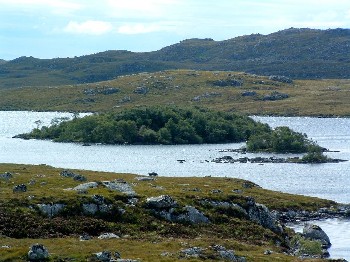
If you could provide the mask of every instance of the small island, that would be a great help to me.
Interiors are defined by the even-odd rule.
[[[266,124],[255,121],[249,117],[227,112],[222,112],[206,109],[193,108],[189,109],[181,109],[177,107],[147,107],[127,110],[117,113],[92,114],[81,118],[76,117],[70,121],[55,122],[50,127],[45,126],[36,128],[29,133],[17,135],[16,138],[31,139],[48,139],[57,142],[77,142],[87,146],[91,143],[114,144],[161,144],[172,145],[176,144],[229,143],[246,142],[247,146],[245,150],[249,152],[295,153],[307,153],[300,159],[293,158],[285,161],[291,163],[315,163],[338,162],[342,160],[334,160],[323,155],[324,148],[322,148],[313,141],[307,138],[307,135],[296,132],[285,126],[273,129]]]

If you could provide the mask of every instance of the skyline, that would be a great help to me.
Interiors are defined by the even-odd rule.
[[[49,1],[41,0],[0,0],[1,7],[0,14],[0,59],[11,60],[21,56],[32,56],[38,58],[72,57],[101,52],[108,50],[127,50],[135,52],[155,51],[172,44],[191,38],[211,38],[217,41],[229,39],[239,36],[259,33],[264,35],[289,28],[308,28],[319,29],[350,28],[350,3],[346,0],[329,1],[325,0],[284,0],[279,1],[273,0],[266,1],[220,0],[213,1],[185,0],[131,0],[127,1],[111,0],[53,0]]]

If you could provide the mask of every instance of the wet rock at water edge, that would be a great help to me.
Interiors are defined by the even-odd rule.
[[[307,224],[306,224],[303,229],[303,236],[308,239],[321,241],[320,242],[324,248],[328,248],[332,245],[328,236],[322,229],[322,228],[317,225]]]
[[[38,244],[38,243],[31,246],[29,251],[28,253],[28,257],[29,261],[44,261],[48,260],[49,256],[48,250],[42,244]]]

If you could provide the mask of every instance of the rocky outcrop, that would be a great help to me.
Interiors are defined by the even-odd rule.
[[[107,214],[112,212],[113,208],[114,208],[112,204],[108,204],[106,200],[103,196],[99,195],[94,195],[91,197],[91,201],[93,201],[89,203],[85,203],[82,205],[83,213],[87,215],[95,215],[96,213]]]
[[[243,84],[243,80],[231,79],[219,79],[221,80],[216,80],[212,82],[213,85],[219,87],[241,87]]]
[[[182,213],[178,215],[176,215],[172,214],[171,216],[173,221],[178,222],[185,222],[193,224],[203,224],[208,223],[210,222],[208,218],[201,212],[194,207],[190,206],[186,206],[182,211]]]
[[[252,198],[248,198],[246,211],[247,209],[248,216],[250,220],[259,224],[264,227],[269,229],[274,232],[279,234],[283,232],[283,230],[281,226],[273,215],[264,204],[255,203],[255,200]]]
[[[31,246],[29,251],[28,253],[28,257],[29,261],[45,261],[49,258],[49,254],[47,248],[42,245],[37,243]]]
[[[293,83],[293,80],[292,79],[285,76],[274,75],[270,75],[272,76],[269,76],[269,80],[277,81],[279,82],[291,84]]]
[[[209,223],[209,219],[201,212],[194,207],[190,206],[186,206],[181,208],[176,201],[172,199],[169,195],[161,195],[163,196],[147,198],[146,203],[146,208],[150,209],[152,213],[153,213],[157,216],[161,217],[172,222],[184,222],[194,224]]]
[[[55,203],[57,204],[37,204],[38,207],[41,212],[45,215],[51,218],[59,214],[66,206],[65,204]]]
[[[73,179],[77,181],[84,182],[87,180],[85,176],[78,174],[75,173],[69,170],[63,170],[60,172],[60,176],[65,177],[73,178]]]
[[[332,245],[328,236],[318,225],[306,224],[303,229],[303,236],[307,239],[315,240],[320,241],[323,247],[326,248],[328,248]]]

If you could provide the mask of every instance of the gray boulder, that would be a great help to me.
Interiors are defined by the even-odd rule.
[[[51,218],[52,217],[56,216],[60,212],[64,209],[66,205],[57,203],[55,204],[37,204],[38,207],[42,213]]]
[[[158,210],[161,209],[168,209],[173,208],[178,206],[177,202],[170,197],[172,196],[166,195],[162,195],[160,196],[147,198],[146,203],[147,207],[150,208]]]
[[[322,243],[323,247],[328,248],[332,245],[328,236],[318,225],[306,224],[303,229],[303,236],[308,239],[321,241],[320,242]]]
[[[42,245],[37,243],[31,246],[29,251],[28,253],[28,257],[29,261],[44,261],[48,259],[49,258],[49,254],[47,249]]]

